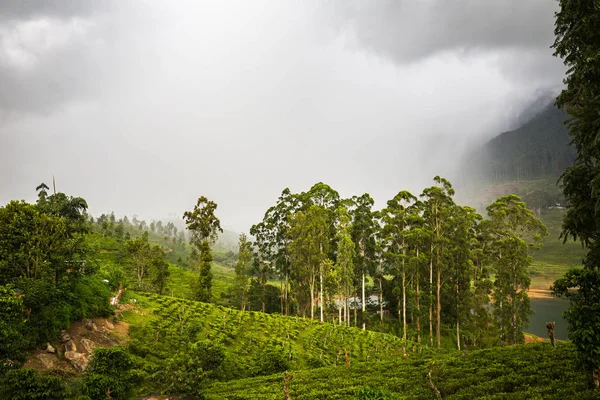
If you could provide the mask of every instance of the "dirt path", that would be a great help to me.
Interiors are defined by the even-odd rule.
[[[530,298],[552,298],[555,296],[553,296],[551,291],[547,289],[538,289],[533,288],[529,289],[528,294]]]

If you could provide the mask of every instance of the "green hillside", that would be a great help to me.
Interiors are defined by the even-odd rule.
[[[556,349],[545,343],[479,350],[467,353],[438,354],[385,362],[357,363],[349,367],[341,366],[298,371],[293,372],[288,385],[290,399],[436,399],[430,381],[439,390],[441,399],[561,399],[573,398],[575,392],[578,399],[597,399],[598,393],[588,387],[588,377],[577,370],[574,359],[574,346],[560,343]],[[212,384],[205,393],[206,399],[283,399],[284,387],[283,374]],[[431,367],[431,380],[427,379]]]
[[[124,246],[125,237],[135,238],[147,233],[149,242],[162,248],[166,259],[169,263],[169,276],[164,292],[175,297],[188,298],[192,296],[192,283],[196,275],[194,270],[196,261],[192,260],[193,248],[181,235],[177,236],[167,235],[139,227],[121,220],[103,225],[103,215],[92,226],[92,234],[88,235],[86,239],[93,253],[101,271],[108,280],[112,274],[118,275],[126,287],[132,286],[135,279],[128,267]],[[220,302],[224,294],[228,292],[233,280],[233,267],[237,257],[233,251],[220,248],[214,248],[213,253],[214,261],[212,265],[213,281],[213,296],[216,302]],[[115,231],[118,225],[123,226],[121,235]]]
[[[534,251],[532,255],[534,260],[530,273],[532,278],[532,288],[548,289],[552,282],[565,273],[569,268],[581,266],[581,262],[584,255],[584,250],[579,242],[575,242],[571,239],[565,243],[560,237],[562,221],[565,211],[556,209],[550,210],[547,209],[542,211],[541,218],[543,222],[549,230],[549,236],[545,238],[543,247]]]
[[[381,361],[401,358],[405,351],[412,355],[432,352],[416,344],[403,340],[395,336],[296,317],[287,317],[249,311],[244,312],[211,304],[173,298],[149,293],[129,292],[128,296],[136,300],[137,309],[128,311],[123,314],[125,321],[130,322],[130,334],[129,351],[139,359],[148,378],[143,386],[145,391],[161,391],[170,385],[170,376],[164,376],[163,371],[169,359],[188,352],[190,344],[205,340],[220,344],[225,350],[225,359],[221,379],[229,379],[262,375],[268,373],[344,364],[347,356],[351,362]]]

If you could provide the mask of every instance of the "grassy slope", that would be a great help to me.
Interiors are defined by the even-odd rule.
[[[562,220],[565,210],[543,210],[541,218],[543,222],[549,230],[549,236],[545,239],[543,247],[532,254],[534,261],[531,271],[532,279],[532,288],[547,289],[552,283],[556,279],[561,276],[570,268],[580,266],[584,252],[580,243],[570,240],[565,243],[559,238],[561,231]]]
[[[356,363],[349,367],[341,366],[307,370],[294,372],[289,385],[290,397],[294,399],[350,399],[355,398],[400,399],[436,399],[428,383],[427,376],[431,363],[435,361],[432,371],[432,380],[445,399],[473,399],[477,398],[496,399],[563,399],[572,398],[576,395],[578,399],[598,399],[598,392],[591,389],[588,375],[576,369],[573,346],[560,343],[555,350],[549,344],[539,343],[475,351],[466,354],[454,353],[434,356],[428,355],[384,362]],[[207,399],[279,399],[283,397],[283,375],[268,376],[213,384],[205,393]],[[379,389],[382,397],[357,397],[359,392],[367,387]]]

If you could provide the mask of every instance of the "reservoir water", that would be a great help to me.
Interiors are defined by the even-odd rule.
[[[547,322],[556,321],[555,334],[556,339],[563,340],[568,340],[568,333],[567,324],[561,314],[568,308],[569,304],[568,300],[551,297],[552,298],[535,298],[531,299],[531,305],[536,314],[530,316],[530,320],[529,327],[525,329],[525,331],[546,339],[548,338],[547,330],[545,326]]]

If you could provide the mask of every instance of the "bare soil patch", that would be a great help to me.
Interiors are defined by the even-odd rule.
[[[49,344],[55,349],[54,353],[48,352],[46,346],[32,351],[23,367],[46,371],[50,370],[61,375],[71,375],[80,373],[84,370],[95,347],[112,347],[126,343],[129,338],[128,334],[129,324],[112,318],[95,318],[93,319],[73,322],[65,332],[70,340],[63,340],[59,339]],[[75,352],[80,364],[75,363],[69,359]],[[63,338],[68,337],[63,334]]]
[[[550,290],[544,289],[530,288],[528,292],[529,297],[532,298],[553,298],[552,292]]]

